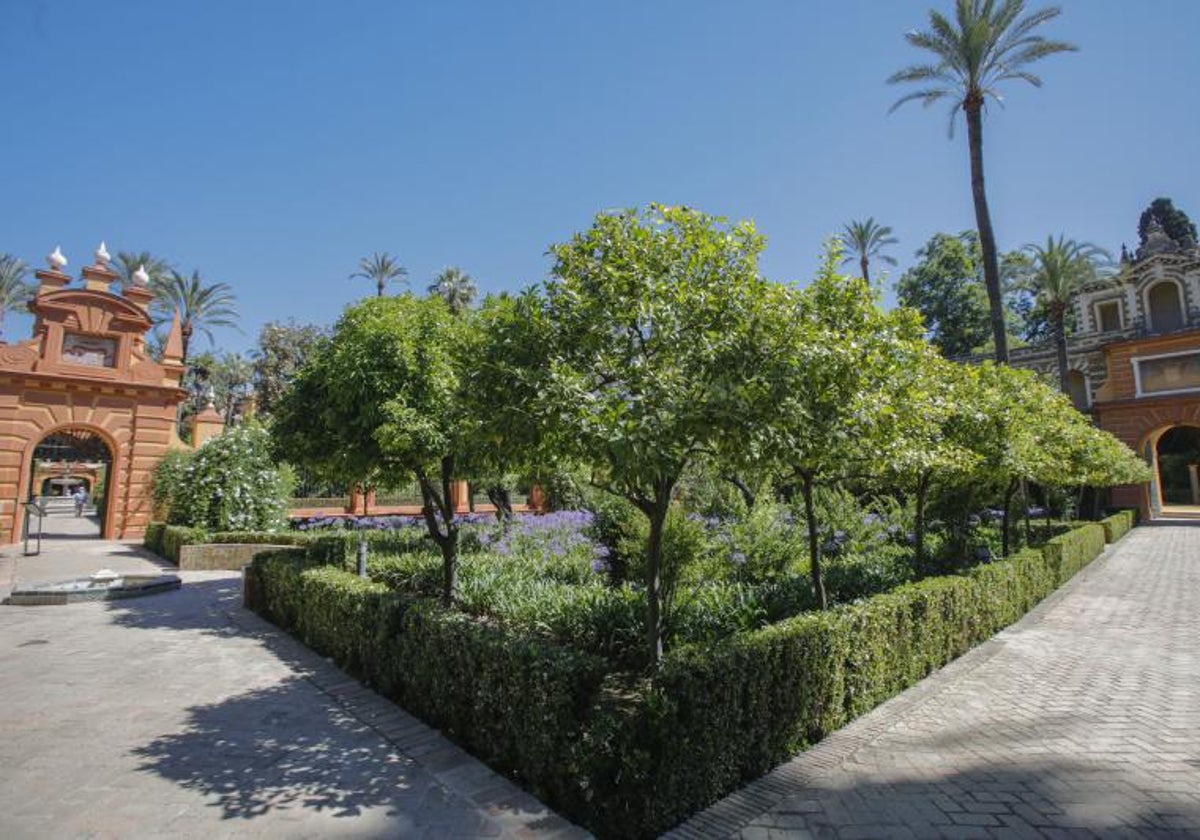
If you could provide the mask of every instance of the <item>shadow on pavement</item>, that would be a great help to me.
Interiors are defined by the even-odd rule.
[[[202,580],[184,580],[182,587],[178,590],[137,598],[104,602],[113,623],[119,626],[140,629],[153,629],[198,630],[215,635],[254,635],[231,623],[227,615],[229,611],[241,608],[241,580],[237,576]],[[161,567],[167,573],[175,570],[173,566],[164,562]]]
[[[310,809],[344,817],[359,817],[366,809],[385,806],[393,813],[416,815],[428,794],[436,800],[437,791],[427,792],[428,785],[410,777],[423,775],[364,724],[330,706],[317,690],[302,679],[293,678],[274,687],[250,692],[215,704],[190,707],[186,731],[161,737],[132,752],[143,760],[139,771],[153,772],[189,790],[216,797],[225,818],[251,819],[277,809]]]
[[[1115,782],[1112,769],[1080,762],[1053,761],[1021,763],[1004,768],[995,765],[937,771],[926,770],[907,779],[903,772],[889,772],[886,780],[802,788],[748,824],[754,828],[835,837],[852,828],[858,837],[909,836],[921,837],[1028,836],[1151,836],[1194,837],[1200,829],[1200,805],[1188,801],[1183,791],[1171,801]]]

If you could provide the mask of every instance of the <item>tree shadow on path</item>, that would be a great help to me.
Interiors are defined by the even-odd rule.
[[[429,775],[370,728],[337,707],[315,687],[301,679],[291,679],[273,687],[252,691],[217,703],[190,707],[185,731],[160,737],[132,752],[141,760],[138,771],[150,772],[212,799],[225,819],[251,820],[275,812],[319,812],[335,818],[356,818],[380,808],[397,829],[447,825],[456,831],[482,829],[482,820],[473,807],[451,795]]]

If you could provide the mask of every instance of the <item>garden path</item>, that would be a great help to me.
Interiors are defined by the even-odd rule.
[[[1137,528],[1026,617],[929,678],[677,828],[673,837],[805,838],[1050,837],[1200,837],[1200,527],[1176,525]]]
[[[446,837],[572,837],[583,832],[401,710],[242,607],[239,576],[220,572],[184,572],[182,590],[133,600],[40,607],[0,606],[0,836],[6,837]],[[119,571],[152,571],[161,565],[135,545],[102,541],[48,541],[41,556],[27,559],[13,546],[0,557],[0,591],[13,583],[78,576],[106,567]]]

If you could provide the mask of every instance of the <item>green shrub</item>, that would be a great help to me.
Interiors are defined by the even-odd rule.
[[[162,522],[152,522],[148,524],[144,533],[143,542],[144,547],[150,551],[160,556],[164,556],[163,540],[166,524]]]
[[[172,507],[183,491],[185,471],[194,454],[193,450],[170,449],[156,465],[151,482],[151,493],[154,511],[154,515],[169,519]]]
[[[178,564],[180,548],[185,545],[199,544],[207,541],[208,535],[204,529],[175,525],[168,525],[163,530],[160,556],[173,563]]]
[[[169,522],[214,531],[247,530],[276,530],[285,527],[286,509],[291,493],[286,474],[274,466],[270,456],[270,437],[263,428],[252,422],[229,430],[208,441],[195,452],[181,469],[171,498]]]
[[[1105,538],[1108,543],[1116,542],[1133,528],[1136,520],[1136,512],[1132,510],[1122,510],[1100,521],[1105,533]]]
[[[516,634],[509,634],[463,614],[444,610],[434,603],[390,592],[385,586],[333,568],[317,566],[293,550],[258,554],[250,571],[255,609],[433,724],[501,770],[518,773],[536,795],[562,795],[577,779],[568,760],[582,736],[583,722],[605,672],[602,660]]]
[[[1071,531],[1051,539],[1043,546],[1042,550],[1047,562],[1054,573],[1056,587],[1069,579],[1104,550],[1105,544],[1105,529],[1098,523],[1085,523]]]
[[[639,649],[638,601],[631,589],[534,581],[510,594],[504,621],[485,621],[390,589],[382,580],[420,578],[426,561],[414,555],[379,560],[368,582],[320,563],[315,548],[259,554],[248,575],[254,608],[455,738],[496,768],[520,778],[532,792],[603,837],[650,837],[766,771],[847,721],[866,712],[1010,624],[1103,549],[1104,528],[1090,523],[1053,539],[1041,550],[1028,549],[960,575],[926,579],[829,612],[805,614],[705,644],[676,644],[649,678],[611,670],[621,660],[620,647]],[[731,604],[757,611],[769,590],[723,582],[699,600],[696,612],[721,630]],[[596,640],[587,634],[627,630],[631,637]],[[606,650],[607,661],[572,647]],[[681,603],[677,617],[690,615]]]

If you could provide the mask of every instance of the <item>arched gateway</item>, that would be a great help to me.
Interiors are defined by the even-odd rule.
[[[0,343],[0,544],[18,541],[22,536],[22,502],[49,489],[83,483],[93,495],[100,489],[101,535],[115,539],[140,537],[151,517],[150,480],[154,467],[169,447],[179,444],[176,429],[177,406],[188,394],[179,384],[184,371],[179,319],[173,325],[160,364],[149,358],[144,337],[152,325],[147,309],[153,296],[142,277],[118,294],[109,288],[117,278],[102,243],[94,264],[82,269],[82,285],[71,286],[72,278],[61,271],[66,262],[57,251],[48,259],[51,268],[35,273],[40,284],[29,307],[35,318],[32,340],[12,344]]]

